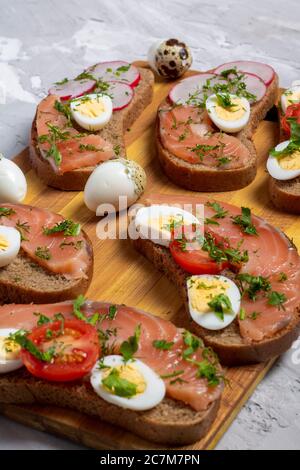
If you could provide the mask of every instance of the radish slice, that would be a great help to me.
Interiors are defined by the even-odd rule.
[[[202,90],[204,83],[205,85],[208,79],[212,85],[216,79],[216,75],[211,73],[205,73],[201,74],[197,74],[182,80],[177,84],[173,86],[169,93],[169,98],[172,103],[181,104],[185,104],[189,102],[194,105],[192,97],[195,96],[196,100],[201,100],[203,96]]]
[[[128,106],[132,99],[134,95],[134,91],[133,90],[128,84],[119,82],[117,81],[111,81],[110,80],[109,85],[108,93],[112,100],[113,104],[113,111],[121,110],[122,109]]]
[[[262,79],[267,87],[271,83],[274,78],[275,74],[274,69],[270,66],[266,64],[258,62],[250,61],[232,61],[234,62],[229,62],[221,65],[215,68],[214,71],[216,74],[220,74],[222,71],[236,67],[238,71],[245,72],[257,75],[258,77]]]
[[[96,82],[90,79],[84,79],[82,80],[69,80],[64,83],[60,84],[54,84],[49,90],[49,94],[54,94],[58,96],[63,100],[67,100],[79,97],[87,93],[90,93],[95,88]]]
[[[106,82],[116,81],[126,83],[132,87],[134,87],[138,84],[140,79],[140,75],[138,70],[135,66],[123,61],[114,61],[110,62],[105,62],[97,64],[89,68],[88,70],[95,78],[100,79]]]
[[[256,102],[260,100],[264,97],[265,94],[267,89],[265,84],[262,79],[261,79],[257,76],[253,74],[248,73],[244,73],[244,77],[243,80],[246,85],[246,90],[254,95],[255,95],[256,99],[252,101],[253,100],[249,100],[251,103]]]

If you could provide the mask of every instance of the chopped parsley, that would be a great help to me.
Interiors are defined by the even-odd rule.
[[[258,234],[256,228],[253,224],[252,222],[251,211],[250,209],[246,207],[242,207],[241,210],[241,215],[239,215],[232,217],[232,219],[233,223],[240,226],[243,232],[249,235],[256,235]]]
[[[193,147],[188,147],[187,149],[196,154],[197,157],[199,157],[200,161],[203,161],[203,159],[206,153],[209,152],[211,152],[220,149],[221,145],[218,144],[216,145],[197,144]]]
[[[56,82],[55,81],[55,85],[61,85],[65,84],[69,81],[67,77],[66,77],[60,81]]]
[[[79,146],[79,150],[82,152],[86,151],[90,151],[99,152],[97,151],[103,152],[103,148],[97,148],[96,146],[89,144],[80,144]]]
[[[281,150],[275,150],[275,148],[270,151],[270,155],[271,155],[279,159],[292,154],[295,152],[300,150],[300,125],[296,120],[295,118],[289,118],[288,121],[290,125],[290,132],[291,134],[289,142],[287,146]]]
[[[67,125],[71,126],[71,111],[69,105],[65,104],[58,100],[56,100],[54,104],[54,108],[65,116],[67,120]]]
[[[138,325],[135,329],[133,336],[130,337],[121,344],[120,351],[123,357],[125,362],[129,361],[129,360],[133,359],[134,354],[137,352],[139,346],[139,342],[141,333],[141,325]]]
[[[96,325],[99,320],[100,316],[100,314],[96,312],[91,316],[87,317],[81,310],[85,302],[85,298],[83,295],[79,295],[73,302],[73,314],[76,318],[92,325]]]
[[[183,337],[184,343],[187,347],[183,352],[182,356],[185,359],[192,355],[197,351],[199,347],[203,347],[203,342],[198,338],[192,334],[188,331],[184,331],[183,333]]]
[[[245,321],[246,315],[246,310],[242,307],[240,308],[239,319],[243,321],[244,319]]]
[[[46,260],[50,260],[51,258],[51,253],[48,247],[44,246],[45,247],[39,247],[41,246],[37,247],[35,251],[35,255],[41,259]]]
[[[57,146],[57,142],[66,141],[70,136],[70,131],[63,131],[56,126],[48,122],[47,125],[49,129],[49,134],[44,134],[38,137],[38,143],[49,143],[50,147],[46,154],[46,158],[53,158],[54,162],[55,162],[56,166],[60,166],[62,160],[62,156]]]
[[[0,218],[3,217],[8,217],[16,213],[14,209],[5,207],[0,207]]]
[[[207,202],[206,204],[207,206],[212,208],[215,212],[215,215],[212,217],[217,219],[221,218],[221,219],[226,217],[228,215],[228,211],[223,208],[218,202],[214,201],[215,202]]]
[[[283,272],[280,272],[279,275],[279,279],[278,277],[279,282],[283,282],[287,280],[288,278],[287,274]]]
[[[53,234],[62,232],[65,236],[70,236],[75,237],[79,235],[81,228],[80,224],[76,223],[69,219],[66,219],[62,221],[57,223],[57,224],[50,228],[48,227],[44,227],[42,232],[46,235],[51,235]]]
[[[249,299],[255,301],[259,292],[267,292],[271,290],[271,286],[270,282],[266,277],[260,276],[256,276],[246,273],[242,273],[237,275],[236,279],[239,281],[239,287],[242,295],[248,295]]]
[[[284,311],[284,305],[283,305],[287,300],[286,295],[283,293],[282,293],[275,291],[271,291],[268,295],[268,304],[273,306],[277,306],[278,308],[279,309],[283,309]]]
[[[54,344],[47,350],[42,352],[38,348],[32,341],[28,339],[28,332],[25,330],[18,330],[17,332],[10,335],[8,338],[21,346],[21,348],[26,349],[31,354],[39,360],[43,362],[51,362],[55,356],[56,353]]]
[[[221,293],[213,297],[211,301],[208,302],[208,306],[212,308],[217,317],[221,319],[222,320],[224,320],[224,314],[227,313],[232,313],[232,305],[229,297],[225,294]]]
[[[162,339],[160,340],[154,340],[152,343],[153,346],[157,349],[166,351],[171,349],[174,344],[174,342],[167,342],[166,340]]]
[[[21,241],[28,241],[27,235],[30,233],[30,225],[26,222],[21,223],[20,220],[18,220],[15,227],[19,232],[21,237]]]
[[[176,371],[175,371],[169,374],[161,375],[160,377],[163,379],[168,379],[176,377],[178,377],[178,376],[183,374],[184,372],[184,370],[178,370]]]
[[[217,103],[220,106],[224,108],[230,108],[238,106],[236,105],[232,102],[231,97],[229,93],[216,93]]]
[[[122,397],[129,398],[137,394],[137,385],[127,380],[120,377],[120,373],[118,369],[112,368],[108,375],[102,381],[102,385],[103,385],[110,390],[116,395]]]

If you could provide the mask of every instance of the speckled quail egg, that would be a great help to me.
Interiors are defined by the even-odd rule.
[[[106,211],[111,212],[114,210],[119,211],[120,197],[125,196],[127,197],[126,201],[122,200],[122,209],[131,206],[141,195],[144,191],[146,186],[146,174],[143,168],[137,163],[131,160],[127,160],[122,158],[106,161],[97,167],[90,176],[86,184],[84,191],[84,200],[87,207],[91,210],[97,212],[98,207],[103,204],[108,204],[112,205],[111,209]]]
[[[169,79],[175,79],[183,75],[190,67],[192,63],[192,55],[189,47],[183,42],[176,39],[170,39],[156,42],[150,47],[148,54],[148,61],[154,72],[163,77]]]

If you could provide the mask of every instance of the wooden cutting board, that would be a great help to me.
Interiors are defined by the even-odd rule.
[[[26,173],[29,188],[27,197],[25,202],[60,213],[81,223],[93,242],[95,257],[94,277],[87,295],[90,299],[98,299],[135,306],[167,319],[172,319],[183,307],[175,288],[141,256],[134,252],[127,240],[99,240],[96,235],[96,226],[98,219],[83,205],[83,192],[63,192],[46,187],[31,169],[28,160],[28,150],[26,149],[15,159]],[[120,429],[79,413],[56,407],[44,406],[22,406],[0,405],[0,412],[12,419],[37,429],[65,437],[94,449],[158,449],[163,447],[148,442]],[[269,201],[267,185],[268,176],[265,170],[265,163],[268,151],[277,141],[277,125],[272,121],[263,121],[255,134],[255,143],[259,158],[259,169],[255,181],[247,187],[239,191],[213,194],[213,198],[250,207],[258,215],[284,230],[300,249],[300,217],[277,212]],[[153,136],[157,106],[167,94],[171,84],[159,81],[155,86],[153,102],[126,134],[127,153],[129,158],[139,162],[146,170],[148,181],[147,192],[157,192],[179,194],[196,194],[179,188],[172,184],[162,172],[156,157]],[[200,441],[183,449],[212,449],[231,423],[251,394],[273,364],[274,360],[262,364],[228,369],[227,377],[231,380],[231,387],[226,387],[217,419],[208,434]]]

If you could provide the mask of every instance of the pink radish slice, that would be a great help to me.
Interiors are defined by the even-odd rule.
[[[271,83],[274,78],[275,73],[274,69],[270,66],[266,64],[258,62],[250,61],[235,61],[229,62],[221,65],[214,69],[214,72],[218,74],[225,70],[230,69],[236,67],[238,71],[251,73],[256,75],[264,81],[267,86]]]
[[[61,84],[54,84],[49,90],[49,94],[54,94],[58,96],[63,100],[67,100],[79,97],[87,93],[90,93],[95,88],[96,82],[90,79],[83,79],[81,80],[69,80],[65,83]]]
[[[113,105],[113,111],[121,110],[122,109],[129,105],[134,95],[134,91],[133,90],[128,84],[116,81],[110,81],[109,84],[109,88],[107,92],[112,99]]]
[[[202,91],[203,86],[208,80],[212,81],[209,83],[213,84],[213,82],[216,78],[215,74],[209,73],[204,73],[191,76],[182,80],[171,89],[168,96],[172,103],[182,104],[186,104],[194,95],[197,99],[201,100],[203,96]],[[190,104],[195,104],[191,102]]]
[[[263,98],[265,94],[267,89],[265,84],[262,79],[261,79],[257,76],[251,73],[244,73],[244,77],[243,80],[246,85],[246,90],[250,93],[251,93],[256,96],[255,100],[248,100],[251,102],[255,102],[259,101]]]
[[[106,82],[116,81],[126,83],[132,87],[134,87],[138,84],[140,79],[140,75],[138,70],[135,66],[123,61],[113,61],[109,62],[103,62],[95,65],[89,68],[88,70],[95,78],[100,79]]]

